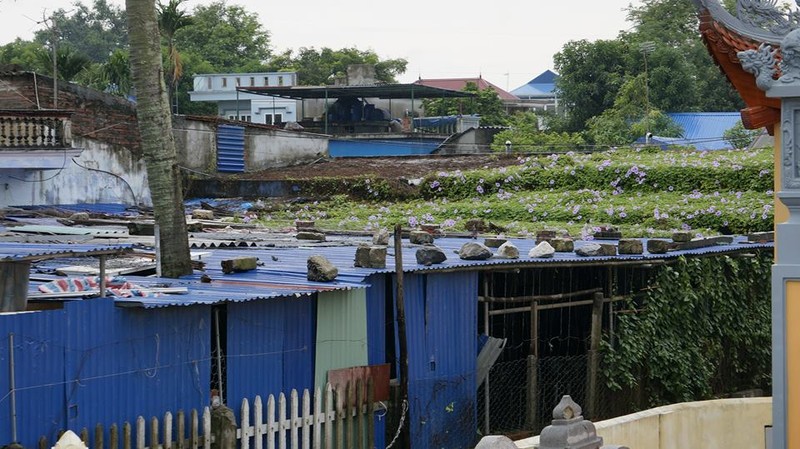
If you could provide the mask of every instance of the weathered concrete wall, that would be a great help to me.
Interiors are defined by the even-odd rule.
[[[662,449],[679,449],[695,447],[701,447],[705,449],[740,449],[763,448],[765,444],[764,426],[772,424],[772,398],[745,398],[741,399],[724,399],[676,404],[652,409],[596,423],[597,434],[603,437],[605,445],[624,445],[631,448]],[[521,449],[532,449],[539,446],[539,436],[515,441],[516,446]]]
[[[268,168],[282,167],[311,162],[328,154],[328,136],[277,130],[248,130],[245,135],[245,171],[256,171]]]
[[[205,173],[216,173],[216,125],[208,122],[193,120],[180,116],[173,116],[173,133],[175,141],[178,164],[188,168]]]
[[[152,203],[147,185],[146,167],[140,157],[125,148],[81,137],[77,137],[72,140],[75,147],[84,149],[80,156],[74,159],[64,157],[63,168],[54,170],[0,170],[0,206],[90,203],[119,203],[131,205],[140,204],[151,205]]]

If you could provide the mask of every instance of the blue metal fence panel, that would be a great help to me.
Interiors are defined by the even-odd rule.
[[[244,138],[245,130],[243,126],[223,125],[219,125],[217,129],[217,172],[240,173],[244,172]]]
[[[45,436],[51,444],[61,429],[91,428],[100,422],[107,427],[113,423],[134,422],[137,416],[162,416],[167,411],[199,409],[208,404],[210,380],[208,306],[151,310],[118,308],[110,298],[66,303],[64,309],[0,316],[0,371],[9,372],[9,334],[14,332],[14,345],[18,431],[18,440],[25,447],[36,447],[38,437]],[[12,442],[9,389],[9,376],[0,377],[0,390],[4,395],[0,401],[0,442]]]
[[[393,321],[386,318],[386,274],[376,274],[368,276],[365,281],[369,286],[366,291],[367,309],[367,336],[369,365],[378,365],[386,363],[386,328],[393,325]],[[381,418],[377,412],[374,419],[375,431],[375,447],[382,448],[386,446],[386,420]]]
[[[432,153],[445,139],[389,139],[359,140],[331,139],[329,142],[329,155],[332,157],[364,157],[389,156],[427,155]]]
[[[227,384],[225,388],[226,401],[234,409],[238,421],[240,412],[238,405],[244,397],[251,401],[256,395],[260,395],[265,405],[269,394],[289,393],[293,389],[301,391],[307,388],[311,391],[314,385],[314,369],[316,310],[316,296],[304,296],[299,298],[292,297],[242,303],[228,303],[227,308]]]
[[[476,272],[421,275],[405,275],[404,280],[405,303],[409,358],[409,403],[412,447],[422,449],[450,449],[473,447],[476,427],[476,382],[477,308],[478,276]]]
[[[41,435],[55,436],[58,430],[64,428],[66,419],[64,404],[64,359],[66,348],[64,338],[68,322],[64,310],[52,310],[32,313],[0,315],[0,391],[0,446],[12,442],[12,415],[10,391],[10,335],[13,332],[16,391],[17,439],[24,447],[36,447],[37,438]]]
[[[137,416],[161,416],[168,411],[175,413],[179,410],[201,409],[210,402],[210,308],[206,306],[152,310],[115,307],[113,300],[93,300],[66,304],[70,326],[65,363],[67,422],[70,429],[90,428],[98,423],[108,425],[125,421],[134,422]]]

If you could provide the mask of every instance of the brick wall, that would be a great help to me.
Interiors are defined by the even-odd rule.
[[[122,98],[61,81],[58,85],[58,109],[74,111],[72,118],[72,135],[78,137],[85,137],[113,145],[124,147],[136,155],[140,154],[141,149],[135,109],[132,103]],[[0,109],[38,109],[37,104],[43,109],[53,109],[53,78],[31,73],[0,73]]]

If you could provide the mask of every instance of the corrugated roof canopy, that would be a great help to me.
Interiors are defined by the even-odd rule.
[[[473,93],[438,88],[416,84],[387,84],[385,85],[357,86],[301,86],[279,87],[237,87],[238,92],[295,99],[311,99],[353,97],[391,99],[473,97]]]

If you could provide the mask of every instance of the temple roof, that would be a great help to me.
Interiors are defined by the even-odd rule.
[[[757,87],[754,75],[744,70],[737,54],[742,51],[757,49],[762,44],[767,44],[777,51],[775,58],[780,61],[780,43],[783,36],[771,30],[756,27],[752,16],[744,20],[731,14],[716,0],[694,0],[700,21],[699,29],[704,42],[715,62],[741,96],[747,107],[741,111],[742,122],[747,129],[766,127],[769,132],[773,132],[774,125],[780,121],[780,101],[775,98],[768,98],[765,92]],[[777,29],[782,25],[778,19],[774,25]],[[742,14],[748,13],[743,10]]]

